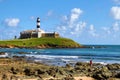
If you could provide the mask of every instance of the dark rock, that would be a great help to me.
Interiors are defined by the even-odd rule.
[[[74,65],[76,66],[80,66],[84,64],[82,62],[78,62]]]
[[[112,75],[113,74],[109,71],[105,71],[107,72],[100,70],[102,71],[97,72],[93,74],[93,78],[97,79],[98,80],[103,80],[104,79],[105,80],[111,77]]]
[[[75,73],[75,70],[73,69],[69,71],[71,72],[69,73]]]
[[[17,74],[21,71],[17,68],[15,69],[14,67],[10,67],[12,68],[10,69],[12,74]]]
[[[47,72],[49,75],[54,76],[56,73],[56,68],[50,68]]]
[[[115,75],[116,78],[120,78],[120,72]]]
[[[5,55],[5,52],[0,52],[0,55]]]
[[[24,71],[25,75],[30,76],[31,75],[30,71],[32,71],[28,68],[27,67]]]
[[[59,70],[59,74],[61,75],[65,75],[67,73],[63,70]]]
[[[13,66],[11,69],[11,71],[13,74],[17,74],[16,70],[15,70]]]
[[[13,59],[16,60],[21,61],[25,61],[25,56],[13,56]]]
[[[88,72],[92,72],[93,70],[94,69],[90,68],[89,67]]]
[[[59,67],[53,67],[51,68],[45,72],[49,73],[47,74],[56,78],[61,76],[66,75],[66,71]]]
[[[74,71],[81,70],[81,67],[75,67],[74,69],[76,70]]]
[[[46,72],[40,69],[39,69],[35,71],[39,74],[44,74]]]
[[[9,80],[6,74],[4,74],[3,73],[2,78],[1,80]]]
[[[37,80],[43,80],[43,79],[39,74],[38,78],[40,78]]]
[[[78,68],[78,70],[82,69],[83,70],[88,70],[90,67],[89,63],[77,62],[74,67],[75,67],[77,71]]]
[[[107,64],[109,65],[105,65],[107,66],[109,70],[116,70],[120,69],[120,64]]]
[[[103,79],[102,75],[97,73],[98,74],[93,74],[93,78],[98,79],[96,80],[100,80]]]
[[[66,68],[70,68],[72,66],[70,64],[66,64]]]

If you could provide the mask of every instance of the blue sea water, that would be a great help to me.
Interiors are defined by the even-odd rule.
[[[73,64],[77,62],[88,62],[92,59],[94,63],[109,64],[115,63],[119,63],[120,65],[120,45],[89,45],[93,48],[71,48],[73,49],[69,48],[65,49],[66,48],[60,49],[28,49],[22,48],[24,49],[14,48],[13,49],[7,48],[2,48],[1,47],[0,52],[3,52],[7,53],[4,55],[0,55],[0,57],[5,57],[20,56],[24,56],[28,59],[35,61],[41,62],[52,65],[65,65],[67,63],[73,63]],[[23,52],[26,54],[21,54],[19,53]]]

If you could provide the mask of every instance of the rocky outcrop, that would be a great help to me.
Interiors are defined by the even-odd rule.
[[[112,72],[106,69],[108,68],[106,66],[104,69],[97,71],[93,74],[93,78],[97,79],[98,80],[108,79],[108,78],[112,77]]]
[[[120,78],[119,75],[120,77],[120,64],[110,64],[106,65],[98,64],[94,64],[93,63],[92,68],[89,63],[85,63],[80,62],[76,63],[73,72],[74,70],[76,74],[76,72],[82,74],[80,75],[88,76],[92,77],[98,80],[106,80],[113,77],[114,78]]]
[[[19,60],[15,58],[20,58],[20,57],[13,57],[13,59],[6,58],[5,60],[1,59],[0,64],[1,64],[0,67],[1,67],[0,70],[2,73],[2,75],[0,72],[1,78],[4,80],[8,80],[6,79],[10,80],[10,78],[15,79],[20,76],[20,74],[25,77],[25,76],[30,77],[36,77],[40,79],[41,80],[45,80],[42,78],[51,77],[51,79],[49,80],[54,80],[54,78],[61,78],[58,80],[75,80],[74,77],[75,76],[83,76],[92,77],[96,79],[97,80],[109,80],[111,78],[116,78],[120,79],[120,64],[110,64],[106,65],[98,64],[93,64],[91,67],[89,63],[77,62],[74,66],[70,64],[65,64],[67,65],[63,67],[55,66],[51,66],[40,63],[31,62],[27,62],[24,58],[23,60],[24,57],[21,57],[21,59],[22,60]],[[10,66],[5,66],[8,65]],[[18,74],[19,76],[17,76]]]

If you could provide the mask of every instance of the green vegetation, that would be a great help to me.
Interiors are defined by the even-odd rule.
[[[33,38],[29,39],[20,39],[12,40],[0,41],[0,46],[3,47],[18,47],[33,48],[67,48],[80,47],[80,45],[72,40],[71,39],[63,38]]]

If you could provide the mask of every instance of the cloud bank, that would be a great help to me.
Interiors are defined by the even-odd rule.
[[[58,32],[61,33],[62,33],[63,36],[67,35],[68,36],[80,37],[81,34],[86,34],[93,37],[98,37],[98,33],[97,35],[96,30],[94,26],[95,25],[91,25],[89,26],[88,27],[87,22],[81,20],[80,18],[84,12],[84,11],[79,8],[73,8],[70,13],[69,15],[65,15],[62,17],[62,21],[61,22],[57,27]]]
[[[62,18],[61,25],[60,23],[57,27],[57,29],[60,33],[62,30],[63,35],[66,34],[70,34],[74,35],[75,34],[80,34],[82,30],[86,27],[86,22],[80,21],[79,20],[80,16],[84,13],[83,12],[80,8],[74,8],[70,11],[72,12],[68,15],[64,15]],[[79,35],[77,35],[77,36],[78,36]]]
[[[9,27],[17,27],[20,21],[20,19],[16,18],[8,18],[4,20],[5,25],[7,25]]]
[[[120,7],[116,6],[113,6],[111,9],[111,13],[114,19],[116,20],[120,20]]]
[[[84,43],[84,40],[89,39],[88,42],[88,43],[90,42],[91,43],[95,41],[99,43],[99,42],[101,43],[105,43],[101,41],[106,41],[108,40],[112,42],[113,41],[114,41],[113,39],[117,40],[115,39],[119,38],[120,32],[120,7],[116,6],[114,6],[110,8],[110,12],[112,16],[112,17],[115,22],[111,23],[110,23],[106,26],[100,26],[98,27],[97,25],[93,24],[90,23],[82,20],[81,17],[82,16],[84,15],[84,11],[83,10],[79,8],[75,8],[71,9],[70,13],[68,15],[64,15],[62,18],[62,22],[61,20],[60,24],[57,25],[57,30],[60,34],[61,35],[64,37],[73,38],[76,40],[83,40]],[[109,17],[109,14],[108,15]]]

